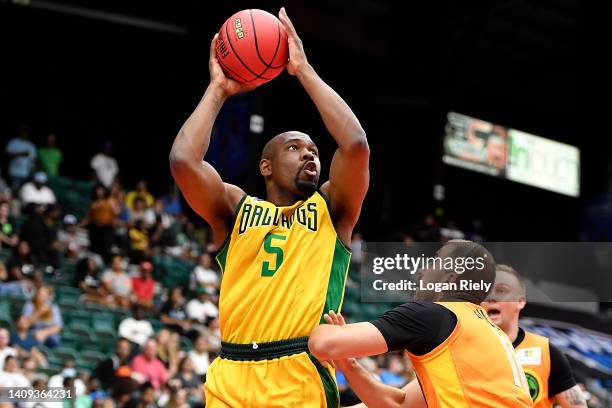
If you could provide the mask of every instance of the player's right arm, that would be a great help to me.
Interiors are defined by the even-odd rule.
[[[414,380],[410,382],[401,389],[389,386],[381,383],[354,359],[348,359],[339,367],[352,389],[363,403],[350,408],[374,407],[381,408],[428,408],[418,381]]]
[[[379,381],[353,358],[341,359],[333,360],[333,364],[337,369],[343,373],[348,383],[363,403],[353,407],[411,408],[426,408],[427,405],[418,381],[415,380],[400,389],[383,384]],[[324,319],[330,327],[347,327],[342,315],[330,311],[330,314],[325,314]]]
[[[226,77],[223,72],[216,57],[215,48],[216,34],[211,43],[209,63],[210,83],[197,107],[181,128],[174,141],[170,154],[170,165],[172,174],[183,195],[193,210],[210,224],[214,234],[215,244],[220,245],[229,231],[234,209],[244,192],[236,186],[224,183],[216,170],[208,163],[202,160],[209,146],[213,125],[220,110],[227,98],[237,93],[255,89],[252,85],[244,85]]]

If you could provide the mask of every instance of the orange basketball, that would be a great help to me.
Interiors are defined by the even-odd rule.
[[[217,58],[226,75],[239,82],[259,85],[271,80],[280,74],[287,64],[288,56],[288,48],[287,35],[283,26],[277,17],[265,11],[257,9],[246,9],[238,12],[231,16],[222,26],[217,37],[216,50]]]

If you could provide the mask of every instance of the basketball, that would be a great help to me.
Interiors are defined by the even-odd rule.
[[[257,9],[248,9],[237,12],[225,21],[221,28],[217,39],[216,50],[217,58],[226,75],[239,82],[259,85],[271,80],[280,74],[287,64],[288,56],[288,48],[287,35],[281,22],[273,15],[265,11]]]

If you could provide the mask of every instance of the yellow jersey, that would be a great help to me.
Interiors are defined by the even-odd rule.
[[[549,340],[545,337],[525,331],[525,338],[515,348],[519,363],[521,363],[526,376],[531,396],[534,403],[534,407],[541,408],[551,408],[554,402],[549,398],[548,382],[551,371],[551,361]]]
[[[327,203],[323,196],[317,191],[309,197],[290,206],[277,206],[269,202],[245,195],[239,204],[236,218],[232,229],[217,256],[222,272],[219,307],[221,337],[223,341],[233,343],[269,342],[306,336],[323,320],[322,315],[330,310],[340,311],[351,253],[338,238]]]
[[[413,365],[429,408],[449,408],[504,407],[512,408],[533,407],[523,372],[518,362],[511,343],[505,333],[489,320],[486,312],[480,306],[467,302],[437,302],[454,313],[457,319],[457,323],[451,335],[441,344],[429,353],[419,356],[408,353]]]

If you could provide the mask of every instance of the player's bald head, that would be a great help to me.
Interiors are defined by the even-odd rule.
[[[298,131],[288,131],[279,134],[270,139],[265,145],[262,151],[261,157],[262,161],[264,159],[271,160],[279,149],[288,141],[294,139],[305,139],[311,141],[311,137],[306,134]]]

